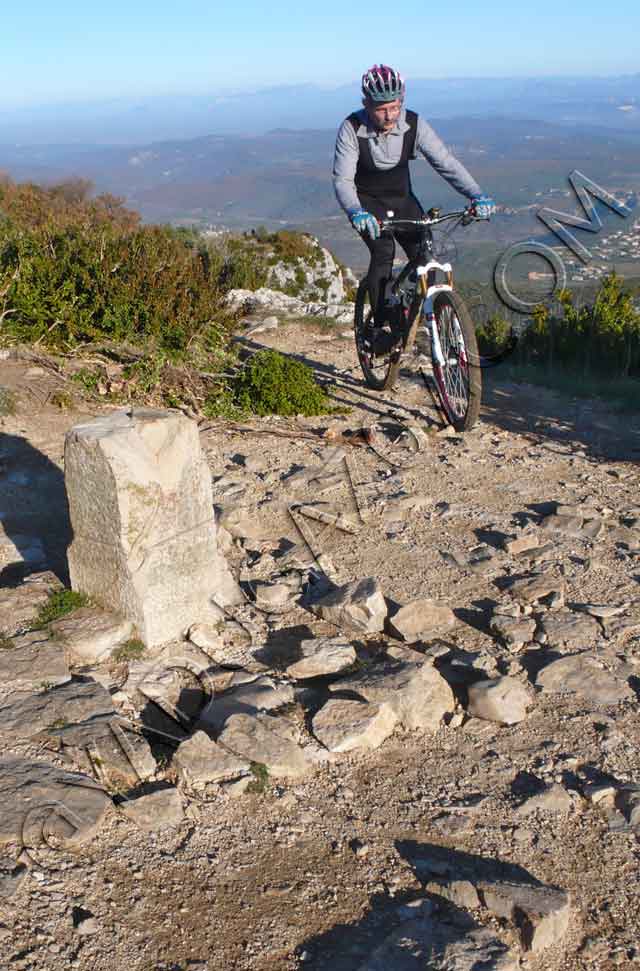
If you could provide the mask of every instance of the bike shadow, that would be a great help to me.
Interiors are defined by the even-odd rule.
[[[354,376],[330,363],[319,360],[306,352],[302,353],[286,350],[287,356],[310,367],[319,383],[323,385],[330,399],[336,404],[351,408],[355,406],[364,411],[379,418],[388,417],[389,412],[404,411],[417,421],[425,421],[431,424],[441,424],[435,409],[431,408],[429,393],[425,390],[427,407],[423,408],[404,403],[393,391],[378,392],[368,389],[361,374]],[[238,336],[234,339],[243,347],[247,354],[258,352],[268,346],[243,336]],[[401,386],[410,377],[403,374],[400,379]]]

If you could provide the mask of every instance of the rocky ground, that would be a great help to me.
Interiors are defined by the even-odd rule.
[[[492,373],[480,424],[463,437],[444,429],[419,373],[408,367],[396,392],[377,394],[362,386],[351,341],[332,330],[279,325],[245,339],[300,355],[314,367],[346,414],[317,419],[201,423],[201,441],[211,468],[221,547],[249,601],[226,610],[215,627],[194,623],[185,641],[142,655],[127,626],[91,605],[34,633],[34,617],[51,589],[65,580],[65,551],[70,537],[62,470],[63,437],[70,426],[107,409],[61,412],[50,401],[61,380],[42,361],[0,360],[0,383],[16,406],[0,419],[0,631],[0,794],[0,966],[9,968],[256,969],[334,968],[338,971],[511,969],[588,971],[638,967],[640,778],[638,707],[640,640],[640,416],[613,416],[603,406],[503,383]]]

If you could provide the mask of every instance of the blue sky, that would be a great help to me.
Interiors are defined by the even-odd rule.
[[[399,68],[407,77],[514,76],[634,73],[640,71],[637,39],[640,32],[640,6],[636,1],[604,5],[598,0],[583,0],[577,12],[567,12],[557,1],[539,0],[515,11],[513,0],[487,0],[486,4],[459,0],[446,11],[432,0],[405,0],[401,3],[356,0],[349,8],[345,0],[316,0],[312,3],[257,0],[214,3],[197,0],[113,0],[93,7],[84,0],[33,0],[22,4],[8,3],[2,14],[2,39],[0,63],[0,107],[113,97],[179,93],[213,93],[308,81],[338,84],[351,81],[373,62],[382,60]]]

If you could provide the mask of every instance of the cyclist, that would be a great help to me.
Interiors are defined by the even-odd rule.
[[[471,200],[473,216],[487,219],[495,210],[495,203],[482,190],[462,164],[454,156],[427,122],[414,112],[404,108],[405,84],[400,74],[388,65],[375,65],[362,76],[363,108],[346,117],[338,132],[333,167],[333,182],[338,201],[369,249],[371,258],[368,273],[369,295],[376,322],[383,323],[384,282],[391,277],[395,251],[394,236],[380,233],[379,222],[391,209],[397,218],[418,219],[425,213],[412,191],[408,162],[420,153],[450,185]],[[409,230],[394,234],[410,260],[417,256],[418,234]]]

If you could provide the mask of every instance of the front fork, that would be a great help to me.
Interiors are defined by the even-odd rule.
[[[434,364],[443,368],[445,361],[438,329],[435,325],[435,316],[433,308],[435,296],[441,292],[452,292],[453,288],[452,269],[450,263],[442,264],[432,261],[418,268],[419,287],[422,296],[421,323],[430,338],[432,360]],[[441,271],[445,275],[446,283],[435,284],[436,271]],[[457,336],[459,346],[464,349],[461,331]],[[459,331],[459,326],[455,329]]]

